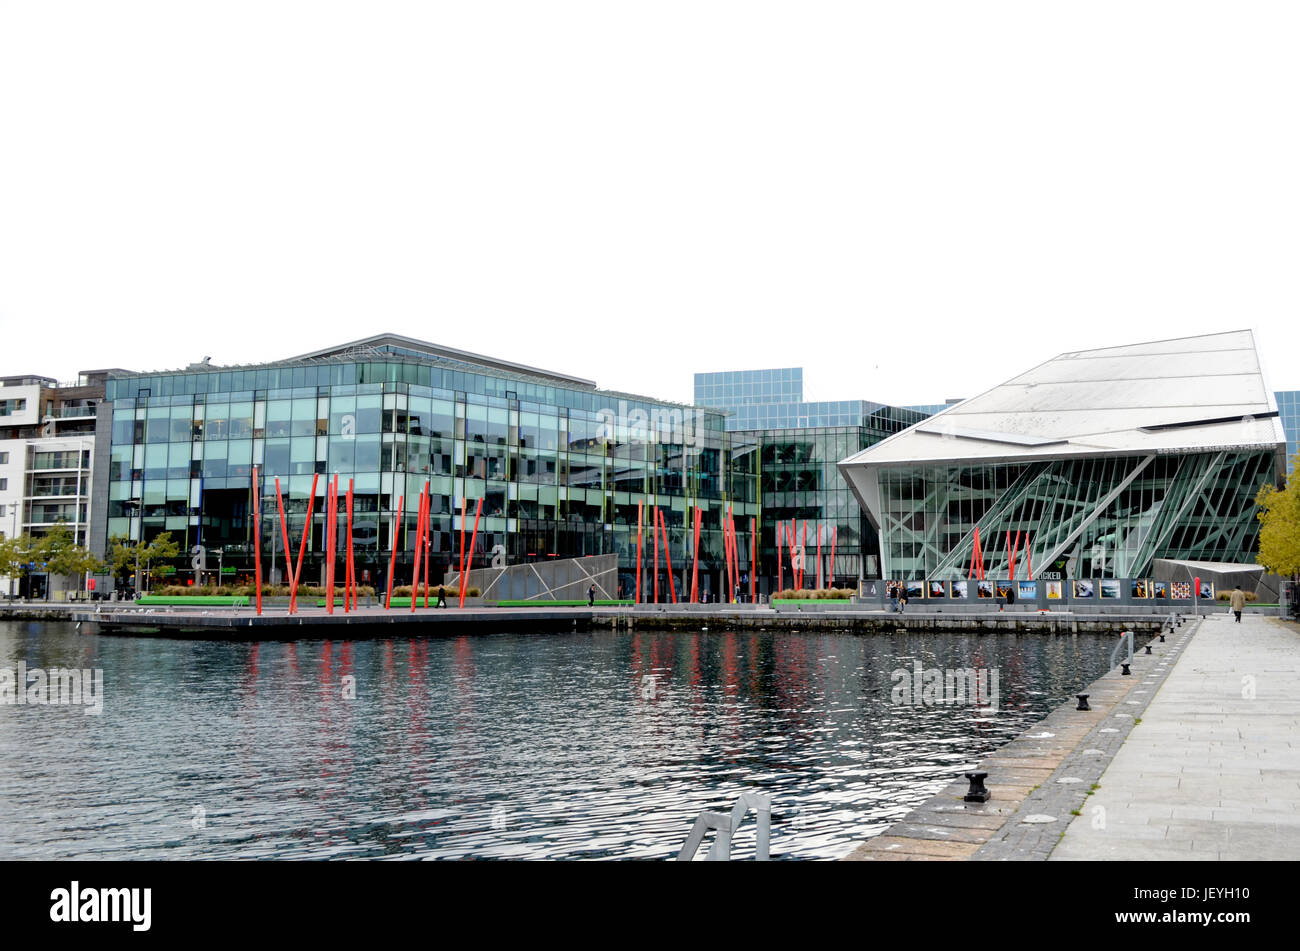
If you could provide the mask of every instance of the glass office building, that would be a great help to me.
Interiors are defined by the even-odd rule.
[[[275,569],[284,567],[275,493],[278,478],[297,545],[315,478],[313,533],[303,577],[314,582],[321,577],[326,483],[335,473],[355,490],[354,542],[360,576],[377,583],[388,575],[388,554],[397,542],[399,579],[408,578],[420,489],[429,482],[432,564],[440,573],[458,558],[462,507],[468,499],[467,529],[472,529],[477,500],[483,499],[477,557],[503,552],[508,563],[616,552],[629,595],[636,561],[637,504],[660,507],[668,526],[673,555],[683,559],[696,507],[702,512],[701,586],[717,593],[723,558],[722,515],[730,504],[739,524],[758,514],[758,452],[753,440],[726,432],[722,414],[597,388],[591,381],[387,334],[275,363],[235,367],[197,365],[166,373],[116,373],[108,381],[98,420],[97,473],[103,479],[92,513],[92,544],[102,552],[112,536],[147,540],[166,530],[188,550],[199,545],[243,576],[252,570],[252,533],[259,524],[264,561],[278,548]],[[251,510],[253,466],[258,466],[262,501],[260,522]],[[674,562],[679,590],[687,567]]]
[[[733,436],[743,436],[758,445],[761,456],[759,468],[762,516],[760,526],[760,591],[767,593],[778,579],[791,586],[789,533],[793,524],[797,544],[806,547],[805,587],[816,586],[818,542],[820,538],[823,584],[854,585],[859,577],[878,577],[879,555],[876,530],[866,520],[837,466],[838,461],[896,433],[926,417],[923,413],[863,400],[829,401],[803,401],[803,368],[776,368],[695,374],[695,403],[727,412],[726,426]],[[777,539],[782,539],[782,551],[778,560]]]
[[[1282,479],[1285,440],[1276,400],[1265,388],[1252,335],[1245,331],[1064,354],[982,395],[952,407],[898,435],[845,459],[840,467],[880,535],[885,577],[913,580],[966,578],[970,572],[978,527],[985,573],[992,578],[1008,578],[1012,559],[1069,578],[1140,578],[1149,576],[1155,558],[1241,563],[1255,561],[1259,528],[1254,500],[1262,484]]]
[[[1286,448],[1288,476],[1292,474],[1293,466],[1293,458],[1300,447],[1300,391],[1278,391],[1274,394],[1286,438]]]

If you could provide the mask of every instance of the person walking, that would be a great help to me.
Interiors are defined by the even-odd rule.
[[[593,582],[589,587],[587,592],[588,596],[588,601],[589,607],[594,607],[594,603],[596,594],[596,587]]]
[[[1235,623],[1241,623],[1242,613],[1244,609],[1246,601],[1245,594],[1238,584],[1230,597],[1231,609],[1235,615]]]
[[[440,586],[438,590],[436,608],[446,608],[447,604],[445,586]]]
[[[906,583],[905,582],[900,584],[899,589],[899,613],[905,613],[905,609],[908,601],[908,595]]]
[[[898,588],[891,584],[889,587],[889,593],[891,608],[891,613],[898,613]]]
[[[1007,585],[1006,606],[1011,609],[1015,603],[1015,586],[1014,582]]]

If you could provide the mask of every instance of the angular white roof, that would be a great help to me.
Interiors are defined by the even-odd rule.
[[[1230,332],[1062,354],[978,396],[955,405],[841,462],[845,468],[948,462],[981,462],[1119,454],[1175,452],[1272,447],[1284,459],[1285,437],[1272,393],[1265,383],[1251,330]]]

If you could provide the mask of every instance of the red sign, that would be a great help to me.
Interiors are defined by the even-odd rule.
[[[96,579],[92,578],[88,578],[88,591],[94,591],[96,586]]]

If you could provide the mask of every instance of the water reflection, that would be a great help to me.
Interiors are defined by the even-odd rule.
[[[0,622],[0,666],[104,668],[104,714],[86,717],[78,707],[0,706],[0,753],[9,767],[0,778],[0,858],[670,857],[701,808],[727,808],[741,791],[760,789],[774,796],[772,857],[839,857],[1103,672],[1111,643],[1106,638],[744,633],[610,633],[246,644],[96,637],[63,626]],[[992,713],[964,706],[901,706],[891,702],[892,670],[991,667],[999,672],[1000,706]],[[752,855],[752,822],[735,842],[738,856]]]

